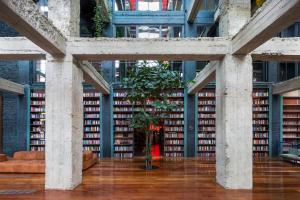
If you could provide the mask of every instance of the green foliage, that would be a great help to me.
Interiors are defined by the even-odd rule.
[[[164,62],[150,62],[144,61],[142,62],[130,67],[128,71],[128,76],[122,80],[122,85],[125,90],[126,88],[126,97],[133,105],[138,112],[134,112],[130,127],[138,130],[146,134],[146,146],[145,150],[146,156],[146,169],[152,169],[152,162],[151,149],[153,134],[150,129],[150,125],[159,125],[171,110],[178,106],[168,100],[168,97],[177,89],[185,86],[179,72],[171,71],[168,63]]]
[[[138,129],[147,130],[149,129],[150,124],[157,125],[164,117],[167,113],[176,107],[176,105],[168,101],[168,98],[174,90],[184,86],[182,79],[179,72],[169,70],[169,64],[162,62],[148,62],[146,61],[130,67],[128,71],[128,76],[122,80],[122,85],[126,90],[126,97],[136,108],[139,112],[135,113],[131,122],[131,127]],[[146,111],[145,106],[147,103],[147,108],[152,112]],[[143,105],[145,107],[137,106],[139,105]]]
[[[92,18],[94,25],[94,35],[95,37],[99,37],[103,36],[103,32],[106,25],[105,19],[104,18],[101,14],[100,9],[101,11],[102,6],[104,6],[103,4],[96,0],[96,5],[94,9],[94,13],[95,13],[94,17]]]

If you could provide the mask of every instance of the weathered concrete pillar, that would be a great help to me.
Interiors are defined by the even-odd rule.
[[[226,55],[224,59],[217,68],[216,73],[216,162],[217,182],[224,187],[230,189],[252,189],[252,60],[251,56],[240,56]]]
[[[236,56],[234,55],[226,55],[216,69],[216,162],[217,182],[224,187],[228,189],[252,189],[252,101],[252,73],[253,69],[251,56],[247,55]],[[251,0],[219,0],[220,20],[219,26],[220,36],[227,36],[232,37],[241,29],[250,17],[251,11]]]
[[[46,81],[46,178],[45,189],[71,190],[82,182],[82,161],[83,115],[83,72],[73,62],[73,57],[67,51],[65,57],[60,59],[47,56]],[[48,0],[49,12],[49,18],[53,23],[66,37],[79,36],[79,26],[80,4],[80,0]]]
[[[219,18],[220,16],[219,28],[220,36],[234,36],[245,24],[250,17],[251,15],[251,0],[219,0]]]
[[[80,32],[80,0],[48,0],[48,10],[49,8],[48,18],[52,20],[55,26],[67,37],[74,36],[78,37]]]
[[[82,182],[82,164],[83,112],[83,85],[82,87],[83,75],[82,70],[73,64],[73,59],[70,54],[63,59],[56,59],[49,56],[47,57],[46,80],[46,186],[45,184],[46,189],[61,189],[63,190],[72,189]]]

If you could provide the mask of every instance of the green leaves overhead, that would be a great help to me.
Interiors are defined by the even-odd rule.
[[[175,71],[171,71],[168,62],[144,61],[130,67],[128,71],[128,76],[122,80],[122,85],[125,90],[126,88],[126,98],[137,108],[139,112],[135,113],[131,122],[131,127],[138,129],[143,129],[147,130],[151,124],[158,125],[161,120],[163,119],[166,112],[170,111],[176,107],[176,105],[168,100],[168,98],[176,89],[184,87],[180,73]],[[139,106],[143,106],[143,107],[139,109]]]

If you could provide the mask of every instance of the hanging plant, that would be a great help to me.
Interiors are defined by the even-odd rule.
[[[103,36],[104,29],[107,23],[104,18],[101,14],[100,10],[102,10],[103,5],[104,7],[103,3],[100,3],[101,1],[96,0],[96,5],[94,9],[94,13],[95,13],[93,18],[94,28],[94,37],[99,37]]]

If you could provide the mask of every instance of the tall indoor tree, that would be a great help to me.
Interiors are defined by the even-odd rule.
[[[185,84],[182,79],[180,72],[170,70],[170,66],[168,62],[146,61],[139,62],[128,69],[127,77],[122,80],[122,85],[126,92],[126,99],[132,103],[135,111],[131,120],[130,125],[133,129],[138,130],[146,135],[145,153],[146,161],[145,166],[147,170],[152,169],[152,158],[151,151],[153,136],[153,132],[150,128],[150,126],[157,126],[163,124],[164,119],[171,111],[177,107],[177,105],[169,100],[169,98],[173,92],[177,89],[184,87]]]

